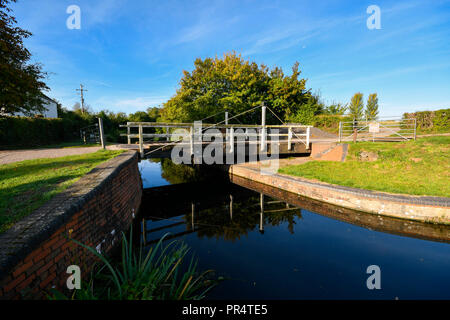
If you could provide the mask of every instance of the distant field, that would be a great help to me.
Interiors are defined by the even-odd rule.
[[[4,165],[0,165],[0,233],[8,229],[15,223],[52,198],[56,194],[61,192],[99,164],[118,155],[124,151],[105,151],[101,150],[93,153],[49,159],[44,159],[28,160]]]
[[[351,143],[346,161],[342,162],[322,161],[312,161],[304,164],[279,168],[280,173],[298,176],[344,186],[404,194],[439,196],[450,197],[450,136],[422,137],[416,141],[394,142],[359,142],[355,144]],[[377,152],[380,159],[372,162],[360,161],[358,155],[362,150]]]

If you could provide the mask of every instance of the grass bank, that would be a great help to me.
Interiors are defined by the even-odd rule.
[[[345,162],[319,161],[312,161],[301,165],[289,166],[280,168],[280,173],[308,178],[343,186],[403,194],[437,196],[450,197],[450,136],[438,136],[418,139],[417,141],[393,142],[361,142],[351,145]],[[369,162],[360,160],[359,156],[362,151],[374,152],[378,154],[378,160]]]
[[[102,150],[93,153],[48,159],[39,159],[22,161],[4,165],[0,165],[0,233],[5,231],[18,221],[26,216],[52,198],[56,194],[61,192],[99,164],[113,158],[124,151],[106,151]]]

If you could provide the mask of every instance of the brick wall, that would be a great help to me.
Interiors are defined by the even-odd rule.
[[[142,191],[142,183],[137,165],[138,159],[136,152],[128,151],[98,166],[62,193],[54,197],[46,204],[18,223],[12,228],[0,236],[0,299],[36,299],[45,298],[49,289],[54,287],[60,290],[66,290],[66,281],[69,275],[66,271],[69,265],[77,265],[81,268],[82,276],[86,280],[93,264],[98,259],[86,250],[69,239],[70,237],[99,250],[103,253],[109,253],[121,240],[123,231],[127,231],[140,206]]]

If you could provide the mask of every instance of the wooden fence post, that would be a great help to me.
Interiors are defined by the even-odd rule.
[[[105,140],[104,136],[103,123],[102,118],[99,117],[98,119],[99,123],[100,140],[101,142],[102,148],[105,149]]]

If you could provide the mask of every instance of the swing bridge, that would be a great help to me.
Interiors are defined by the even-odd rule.
[[[285,123],[268,107],[263,104],[231,117],[226,111],[214,115],[193,123],[132,122],[119,126],[127,129],[127,133],[120,136],[126,136],[128,145],[138,145],[141,158],[163,158],[170,157],[173,148],[178,147],[188,152],[192,157],[200,148],[201,152],[209,145],[222,148],[224,155],[233,154],[244,151],[247,156],[259,153],[285,155],[311,154],[310,131],[311,126]],[[261,109],[261,124],[231,124],[230,121],[246,113],[252,112]],[[266,125],[266,110],[270,111],[282,124],[276,125]],[[212,124],[202,122],[207,119],[224,113],[224,121]]]

